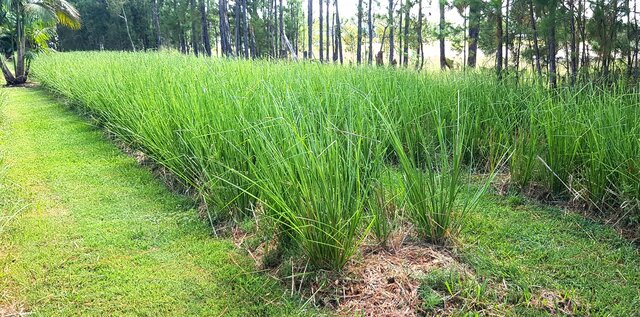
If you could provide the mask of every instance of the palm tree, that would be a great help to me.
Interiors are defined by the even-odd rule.
[[[13,41],[13,46],[10,51],[5,50],[0,58],[0,63],[7,85],[17,85],[24,84],[27,80],[29,72],[29,64],[33,55],[39,50],[47,48],[49,40],[55,35],[55,25],[60,24],[75,29],[80,28],[80,16],[77,10],[65,0],[5,0],[2,7],[6,14],[4,23]],[[8,55],[13,55],[14,67],[14,73],[7,67],[5,59]]]

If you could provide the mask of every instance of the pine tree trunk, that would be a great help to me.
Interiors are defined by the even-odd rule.
[[[183,25],[181,19],[177,19],[177,24],[178,44],[177,42],[178,47],[177,47],[182,54],[186,54],[186,44],[184,41],[184,32]],[[177,1],[173,1],[173,10],[177,12]]]
[[[408,65],[408,58],[409,42],[408,38],[410,23],[410,11],[412,7],[411,0],[407,0],[405,4],[406,8],[405,7],[404,32],[404,36],[403,57],[403,64],[406,68]]]
[[[285,35],[283,13],[283,0],[279,0],[279,8],[278,6],[279,14],[279,28],[278,37],[279,41],[278,50],[279,50],[278,55],[280,57],[286,57],[286,50],[283,48],[285,47],[284,38]],[[247,0],[242,0],[245,1]]]
[[[273,18],[272,9],[274,0],[267,0],[267,5],[265,17],[266,31],[268,38],[269,42],[268,43],[270,51],[270,55],[274,57],[274,37]]]
[[[361,64],[362,60],[362,31],[363,9],[363,0],[358,0],[357,24],[357,43],[356,56],[357,64]]]
[[[417,37],[419,57],[419,60],[416,61],[416,69],[422,70],[424,58],[423,45],[423,40],[422,36],[423,28],[423,12],[422,14],[423,5],[422,0],[418,0],[419,7],[418,16],[418,26]]]
[[[479,34],[480,12],[480,6],[479,0],[471,0],[469,7],[469,21],[468,36],[469,40],[468,49],[469,53],[468,54],[467,63],[469,67],[474,68],[476,67],[477,59],[477,50]]]
[[[612,8],[610,16],[611,17],[609,33],[608,39],[605,41],[606,45],[603,45],[602,68],[603,76],[608,82],[609,78],[610,67],[613,59],[612,54],[614,50],[614,43],[616,39],[617,31],[617,22],[618,4],[617,0],[613,0],[611,4]]]
[[[308,59],[312,59],[313,53],[312,55],[313,32],[313,28],[312,30],[313,24],[313,0],[307,0],[308,2],[307,20],[308,36],[308,40],[307,57]]]
[[[384,50],[386,35],[389,25],[386,25],[383,31],[383,34],[380,42],[381,44],[379,51],[376,54],[375,61],[376,59],[376,66],[383,66],[384,64],[383,52]]]
[[[549,50],[548,54],[549,58],[549,84],[551,88],[557,88],[557,78],[556,55],[557,51],[556,32],[556,10],[555,1],[551,1],[551,6],[549,16],[550,21],[549,25],[548,46]]]
[[[637,16],[638,18],[637,1],[638,0],[634,1],[634,12],[636,12],[636,14],[634,14],[634,28],[636,36],[635,38],[634,57],[635,61],[634,80],[636,82],[638,81],[640,74],[640,63],[639,56],[640,40],[640,36],[638,36],[639,26]]]
[[[227,4],[227,0],[218,0],[219,18],[219,23],[221,43],[221,49],[222,53],[225,57],[229,57],[232,53],[230,35],[230,28],[228,19]]]
[[[244,55],[246,59],[249,59],[249,44],[250,46],[249,39],[249,26],[247,12],[247,0],[242,0],[242,15],[243,33],[244,51]]]
[[[368,60],[368,64],[371,65],[373,64],[373,25],[372,4],[372,0],[369,0],[368,5],[368,29],[369,45]]]
[[[463,48],[462,46],[463,54],[463,73],[466,73],[467,63],[467,51],[468,47],[467,46],[468,42],[466,30],[468,29],[468,13],[464,14],[466,10],[464,7],[463,12]]]
[[[202,36],[202,41],[204,46],[205,54],[210,57],[211,57],[211,47],[209,33],[209,26],[207,18],[207,13],[205,4],[204,0],[200,0],[199,6],[201,18]]]
[[[277,58],[278,56],[278,22],[278,18],[277,13],[278,15],[277,6],[277,0],[272,0],[271,3],[271,21],[270,19],[271,27],[271,34],[272,38],[271,45],[271,53],[272,57]]]
[[[326,26],[325,34],[326,36],[326,40],[325,57],[328,62],[330,58],[330,56],[329,58],[330,48],[330,33],[329,20],[330,20],[329,16],[329,12],[330,0],[325,0],[326,13],[325,17],[326,21],[325,20]],[[322,14],[322,8],[320,8],[320,14]]]
[[[570,20],[569,26],[570,28],[570,38],[571,36],[570,45],[570,49],[571,53],[570,58],[570,79],[571,85],[575,84],[577,76],[578,60],[577,43],[576,36],[575,15],[574,0],[570,0],[568,1]]]
[[[393,4],[394,6],[393,0],[389,0],[388,5],[388,24],[390,32],[389,35],[389,63],[392,67],[394,63],[394,25],[393,8]]]
[[[290,8],[290,18],[294,26],[293,39],[293,45],[296,57],[298,54],[298,33],[299,27],[297,6],[295,6],[295,8],[293,3],[291,3]]]
[[[198,56],[199,52],[198,42],[197,35],[197,11],[196,4],[195,0],[191,0],[190,2],[190,6],[191,30],[191,39],[192,49],[194,53],[195,56]]]
[[[343,49],[342,44],[341,29],[341,25],[339,12],[338,5],[338,0],[334,0],[336,16],[336,32],[338,48],[340,64],[343,64]]]
[[[585,65],[585,58],[584,53],[585,55],[586,41],[584,27],[584,20],[581,15],[584,15],[584,9],[585,11],[584,4],[585,0],[578,0],[578,14],[576,23],[577,29],[579,33],[579,37],[578,46],[580,46],[580,40],[582,43],[582,50],[579,56],[579,63],[578,72],[580,75],[582,69]]]
[[[179,37],[180,46],[180,50],[182,54],[188,54],[187,51],[187,47],[184,30],[182,29],[182,25],[180,25],[181,29]]]
[[[235,52],[235,56],[237,57],[241,55],[241,48],[242,42],[241,44],[240,29],[240,1],[236,0],[234,6],[234,34]]]
[[[535,57],[536,63],[536,69],[538,74],[538,78],[542,76],[541,65],[541,56],[539,47],[538,42],[538,35],[536,22],[534,14],[534,11],[533,0],[529,0],[529,6],[531,25],[533,33],[534,46],[534,50],[536,58]]]
[[[219,44],[218,39],[219,32],[216,31],[216,26],[214,23],[213,28],[213,40],[212,55],[214,51],[217,58],[221,56],[220,48]],[[211,9],[211,3],[208,1],[207,1],[209,9],[210,7]]]
[[[273,51],[274,49],[274,56],[277,58],[281,57],[280,56],[281,49],[281,35],[279,31],[280,20],[280,16],[279,13],[282,9],[279,5],[278,0],[274,0],[274,16],[275,20],[274,31],[275,38],[274,46]]]
[[[626,0],[625,8],[627,16],[627,25],[626,30],[627,40],[629,44],[626,54],[627,60],[627,77],[630,78],[632,74],[633,70],[633,63],[631,47],[631,43],[633,42],[633,38],[631,34],[631,19],[630,0]]]
[[[251,45],[251,57],[255,59],[259,54],[257,50],[256,42],[255,33],[253,30],[253,28],[249,28]]]
[[[522,38],[523,34],[519,32],[518,44],[516,52],[515,61],[515,67],[516,83],[516,87],[519,83],[520,71],[520,58],[521,54]]]
[[[446,68],[447,64],[446,65],[445,46],[445,34],[444,36],[445,30],[445,0],[439,0],[439,34],[440,56],[440,66],[443,71]]]
[[[334,11],[334,14],[331,16],[333,17],[332,24],[332,30],[333,30],[332,34],[333,52],[332,59],[334,63],[338,60],[338,43],[336,33],[336,26],[335,28],[336,20],[336,15]]]
[[[496,55],[496,71],[498,80],[502,80],[502,68],[503,58],[502,54],[503,50],[503,42],[502,9],[501,2],[496,9],[496,38],[497,42]]]
[[[505,24],[505,28],[504,33],[505,37],[504,46],[505,47],[504,54],[504,70],[505,74],[508,74],[508,70],[509,42],[509,0],[506,0],[506,7]]]
[[[153,0],[151,1],[152,9],[152,17],[156,39],[156,48],[160,50],[161,44],[161,37],[160,22],[158,6],[157,0]]]
[[[403,11],[404,5],[403,0],[400,0],[399,18],[398,31],[398,39],[399,43],[398,47],[399,53],[398,58],[398,62],[401,67],[403,60],[402,52],[403,48],[403,38],[404,40],[403,33],[403,16],[404,18]]]
[[[323,8],[322,4],[322,0],[319,0],[318,5],[319,3],[319,54],[319,58],[322,63],[324,60],[324,42],[323,35],[324,37],[323,28],[323,24],[324,26],[323,19],[322,8]]]

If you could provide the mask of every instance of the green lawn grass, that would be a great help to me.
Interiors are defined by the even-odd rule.
[[[511,308],[506,309],[515,315],[539,315],[546,310],[534,309],[531,300],[545,292],[552,292],[561,298],[575,303],[575,312],[579,315],[604,316],[634,316],[640,313],[640,253],[637,247],[617,234],[611,227],[586,219],[577,213],[527,202],[518,197],[505,198],[497,196],[490,196],[482,200],[477,210],[470,214],[468,227],[461,235],[459,253],[463,262],[471,266],[480,279],[506,285],[506,295],[499,300]]]
[[[103,315],[123,315],[152,316],[163,315],[256,316],[295,315],[306,313],[300,301],[286,297],[276,281],[257,273],[249,260],[237,252],[230,241],[212,237],[210,227],[198,217],[191,200],[170,192],[146,169],[138,167],[135,160],[124,155],[95,128],[56,102],[42,90],[30,88],[5,89],[9,101],[2,109],[1,146],[7,171],[1,180],[0,202],[2,220],[7,224],[0,233],[0,312],[21,306],[38,316]],[[14,220],[6,216],[19,210],[19,206],[28,206]],[[14,184],[10,194],[6,184]]]

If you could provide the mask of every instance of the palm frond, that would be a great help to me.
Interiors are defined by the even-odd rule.
[[[53,0],[56,4],[55,9],[56,7],[56,15],[59,23],[70,28],[75,30],[79,29],[81,25],[80,22],[80,14],[78,10],[71,4],[65,0]]]
[[[33,29],[31,36],[33,43],[34,48],[40,51],[48,51],[49,41],[56,36],[56,30],[55,26],[52,27],[41,27]]]
[[[69,14],[69,12],[65,11],[56,11],[56,16],[59,24],[66,26],[74,30],[78,30],[81,26],[79,18],[80,17],[76,18],[74,16]]]
[[[73,29],[80,29],[80,15],[77,9],[71,4],[65,0],[28,0],[23,4],[24,12],[37,19],[41,19],[46,22],[55,22]]]
[[[29,20],[33,22],[38,21],[42,21],[43,23],[50,24],[56,23],[58,19],[57,18],[55,12],[49,7],[41,1],[31,1],[23,5],[23,10]]]

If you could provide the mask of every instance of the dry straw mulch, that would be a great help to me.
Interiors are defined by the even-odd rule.
[[[346,276],[354,276],[358,278],[346,280],[342,287],[346,289],[344,299],[340,303],[338,309],[341,314],[347,316],[359,315],[370,316],[416,316],[420,309],[420,299],[418,291],[421,283],[419,278],[432,269],[453,266],[457,264],[453,257],[443,249],[427,245],[413,244],[401,245],[397,250],[366,250],[363,256],[359,261],[351,263],[346,270]]]
[[[431,270],[438,268],[455,267],[466,271],[445,248],[411,241],[406,243],[405,236],[394,239],[390,247],[362,246],[360,252],[340,273],[315,274],[312,278],[308,276],[308,266],[304,263],[289,263],[293,268],[294,274],[285,277],[278,271],[282,266],[270,270],[271,275],[278,277],[291,288],[291,292],[298,292],[317,306],[328,307],[344,316],[418,316],[421,305],[419,290],[421,283],[421,278]],[[273,241],[264,243],[250,249],[245,242],[250,239],[251,234],[236,228],[230,233],[236,245],[247,251],[258,267],[266,269],[262,262],[264,255],[275,247]]]

